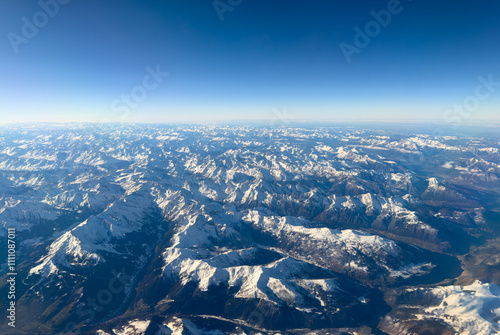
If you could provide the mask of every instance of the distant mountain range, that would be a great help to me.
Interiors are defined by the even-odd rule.
[[[500,334],[500,133],[434,136],[427,125],[408,128],[306,127],[117,125],[42,125],[0,127],[0,239],[1,269],[0,296],[8,295],[7,228],[16,228],[16,329],[4,322],[0,323],[1,334],[214,334]],[[6,311],[9,301],[1,298],[0,309]]]

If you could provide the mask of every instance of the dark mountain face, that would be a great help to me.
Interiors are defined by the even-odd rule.
[[[41,126],[0,130],[0,220],[5,229],[0,233],[0,244],[7,246],[11,227],[15,229],[16,257],[16,329],[1,323],[2,333],[45,334],[73,333],[92,334],[248,334],[257,333],[316,334],[432,332],[441,334],[459,332],[494,334],[498,329],[498,266],[493,239],[498,237],[500,155],[498,138],[430,136],[427,131],[363,130],[343,128],[277,128],[206,126],[163,127],[159,126],[65,127]],[[0,294],[9,295],[7,253],[3,248]],[[467,309],[461,312],[449,306],[458,298]],[[2,311],[9,307],[9,301],[1,300]],[[488,306],[493,312],[482,313]]]

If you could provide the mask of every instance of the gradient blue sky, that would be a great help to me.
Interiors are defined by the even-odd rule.
[[[401,0],[402,12],[392,16],[391,22],[358,54],[352,55],[352,63],[347,62],[339,46],[342,41],[354,45],[354,26],[364,27],[372,18],[369,11],[386,9],[389,1],[323,0],[314,1],[280,0],[246,0],[226,13],[221,21],[211,0],[126,1],[122,0],[72,0],[60,6],[59,11],[25,44],[19,44],[17,54],[9,40],[9,32],[22,36],[23,16],[33,23],[33,16],[42,9],[37,1],[17,0],[0,0],[0,123],[23,121],[90,121],[167,122],[242,119],[273,119],[276,110],[283,111],[297,119],[322,120],[368,120],[387,121],[411,119],[441,120],[445,111],[474,93],[480,76],[500,81],[500,1],[467,1]],[[112,108],[112,103],[142,83],[147,67],[157,67],[170,75],[127,113]],[[500,85],[488,99],[482,100],[467,119],[499,119]]]

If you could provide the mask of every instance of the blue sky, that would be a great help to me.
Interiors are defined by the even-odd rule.
[[[0,123],[23,121],[91,121],[158,122],[271,119],[284,111],[294,119],[321,120],[389,121],[400,120],[442,120],[445,113],[449,119],[458,112],[446,112],[456,104],[462,104],[475,94],[480,76],[500,82],[500,3],[496,1],[438,1],[422,0],[378,1],[217,0],[219,14],[212,0],[185,1],[59,0],[26,1],[22,0],[0,0]],[[467,112],[467,120],[482,119],[499,120],[500,83],[483,98]],[[367,24],[375,20],[371,12],[387,11],[395,7],[388,24],[373,32],[366,47],[355,44],[356,26],[364,33]],[[357,48],[348,62],[340,46],[342,42]],[[53,16],[43,13],[43,7],[55,10],[54,3],[59,9]],[[159,69],[161,75],[157,81],[149,72]],[[37,33],[28,30],[26,22],[35,26]]]

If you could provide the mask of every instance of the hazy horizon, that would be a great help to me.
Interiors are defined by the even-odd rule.
[[[469,127],[481,126],[494,127],[500,126],[500,120],[491,119],[487,120],[475,119],[469,119],[466,123],[448,124],[439,119],[414,119],[388,120],[366,119],[340,119],[336,120],[332,119],[281,119],[277,117],[273,118],[272,117],[265,119],[231,119],[209,120],[163,121],[158,122],[138,121],[115,121],[111,120],[89,121],[49,121],[45,120],[25,121],[4,122],[0,121],[0,125],[4,126],[11,125],[33,124],[52,125],[91,124],[89,125],[100,124],[129,125],[149,125],[151,124],[164,125],[241,125],[252,124],[274,126],[278,127],[320,123],[326,126],[334,124],[372,124],[397,125],[401,124],[416,125],[420,124],[425,125],[433,125],[452,128]]]

